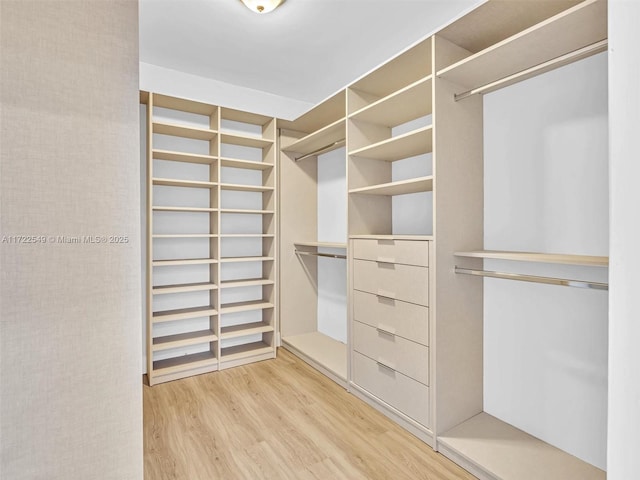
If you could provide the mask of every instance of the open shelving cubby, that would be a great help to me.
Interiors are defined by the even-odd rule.
[[[275,151],[276,127],[274,118],[150,92],[144,96],[147,106],[147,370],[150,385],[253,361],[274,357],[275,303]],[[244,282],[224,282],[235,275]],[[233,264],[241,264],[240,272],[233,272]],[[261,328],[256,327],[256,315],[261,316]],[[252,304],[250,308],[237,308],[241,304]]]
[[[306,158],[317,158],[317,154],[329,152],[343,146],[346,140],[345,99],[344,90],[315,107],[306,114],[294,121],[288,121],[280,120],[278,124],[279,128],[293,132],[291,139],[280,146],[281,150],[286,153],[295,161],[300,161]]]
[[[424,194],[433,191],[432,162],[433,140],[432,116],[433,110],[432,43],[430,38],[419,43],[379,68],[352,84],[347,90],[348,119],[347,128],[348,135],[349,223],[349,234],[375,234],[386,235],[397,233],[418,235],[431,233],[430,214],[404,230],[398,219],[394,219],[394,212],[406,211],[411,208],[423,211],[432,208]],[[416,196],[399,198],[409,194],[420,194]]]

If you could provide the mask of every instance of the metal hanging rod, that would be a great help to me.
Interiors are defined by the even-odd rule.
[[[309,252],[305,251],[295,250],[296,255],[312,256],[329,257],[329,258],[346,259],[346,255],[340,254],[332,254],[316,252]]]
[[[297,162],[302,160],[325,152],[346,145],[346,139],[342,139],[322,147],[302,156],[294,158],[296,162]]]
[[[556,285],[599,290],[608,290],[608,284],[597,282],[547,277],[536,276],[524,274],[489,271],[463,268],[455,266],[455,274],[464,274],[476,276],[496,278],[523,281],[535,283],[549,284]]]
[[[458,101],[476,94],[486,93],[522,80],[569,63],[606,50],[608,45],[608,40],[606,39],[595,43],[555,58],[511,75],[459,94],[454,94],[454,100]]]

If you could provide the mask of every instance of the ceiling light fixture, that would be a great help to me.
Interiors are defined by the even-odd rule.
[[[268,13],[272,11],[285,1],[283,0],[241,0],[245,5],[248,8],[255,13],[264,14]]]

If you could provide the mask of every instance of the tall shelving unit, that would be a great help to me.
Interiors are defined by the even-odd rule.
[[[276,241],[275,200],[276,172],[276,119],[183,99],[143,92],[141,99],[147,106],[147,268],[147,375],[151,385],[275,356]],[[250,218],[250,222],[227,222],[226,215]],[[232,266],[238,264],[253,266],[235,272]],[[238,193],[241,197],[228,196],[229,191]]]
[[[433,94],[432,41],[428,38],[352,84],[347,90],[348,120],[347,124],[350,258],[350,315],[351,347],[350,390],[429,444],[433,444],[431,425],[431,369],[429,359],[429,244],[433,238],[431,195],[434,187],[433,152]],[[399,217],[402,212],[409,212],[411,219]]]
[[[347,387],[347,345],[320,331],[318,315],[318,257],[330,257],[339,262],[346,258],[347,242],[326,242],[319,238],[318,225],[318,172],[320,155],[343,147],[346,143],[345,92],[341,91],[294,121],[279,121],[281,154],[280,159],[280,256],[281,260],[280,327],[282,345],[312,365],[343,386]]]

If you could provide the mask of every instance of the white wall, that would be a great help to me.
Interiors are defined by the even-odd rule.
[[[317,195],[318,203],[317,211],[318,221],[318,241],[342,243],[347,243],[347,220],[346,215],[347,209],[345,148],[341,148],[319,156],[317,162],[318,191]],[[347,343],[347,284],[346,260],[323,257],[318,257],[318,271],[317,275],[318,287],[318,331],[344,343]],[[320,250],[327,253],[346,254],[345,249],[326,249]]]
[[[640,261],[640,224],[639,220],[640,192],[636,181],[640,176],[640,146],[638,139],[640,128],[640,92],[637,87],[640,76],[640,59],[637,48],[640,43],[640,2],[625,0],[609,0],[609,97],[610,119],[610,178],[611,224],[610,247],[609,372],[608,480],[626,480],[638,477],[640,466],[638,426],[640,422],[640,349],[637,344],[640,337],[640,305],[638,301]]]
[[[485,249],[608,255],[608,171],[607,54],[604,53],[484,96],[485,163]],[[607,384],[607,292],[493,279],[486,279],[484,293],[484,393],[485,411],[601,468],[606,468]],[[485,261],[485,269],[529,273],[537,275],[607,281],[607,269],[543,265],[520,265],[507,262]]]
[[[196,100],[207,103],[257,113],[289,120],[293,120],[314,106],[314,104],[244,87],[239,86],[142,62],[140,62],[140,89],[157,93]]]
[[[135,0],[104,1],[1,1],[0,101],[0,224],[1,236],[34,235],[38,243],[0,242],[1,281],[0,302],[0,477],[4,480],[143,480],[142,447],[142,379],[140,373],[140,243],[138,137],[138,6]],[[106,236],[106,243],[65,243],[57,237]],[[123,243],[110,243],[110,236],[118,236]]]

